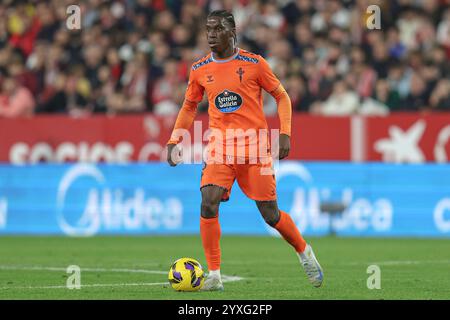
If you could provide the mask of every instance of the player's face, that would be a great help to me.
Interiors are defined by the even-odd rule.
[[[211,51],[218,53],[223,52],[229,48],[232,44],[234,35],[233,30],[229,24],[227,23],[225,19],[218,17],[212,17],[207,19],[206,27],[207,39],[208,43],[210,47]]]

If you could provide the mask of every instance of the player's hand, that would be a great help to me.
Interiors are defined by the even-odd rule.
[[[182,154],[182,150],[176,145],[178,144],[168,144],[167,149],[167,162],[168,162],[170,166],[175,166],[181,162]]]
[[[284,134],[280,134],[279,139],[279,158],[280,160],[285,158],[289,155],[290,147],[290,138],[288,135]]]

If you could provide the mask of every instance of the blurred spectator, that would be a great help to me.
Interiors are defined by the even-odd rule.
[[[88,107],[88,99],[90,90],[89,83],[86,78],[82,78],[82,69],[79,67],[74,70],[73,74],[67,76],[61,73],[56,76],[54,90],[46,102],[42,103],[38,108],[37,112],[68,113],[74,116],[88,115],[91,111]]]
[[[286,89],[290,97],[291,101],[294,111],[308,112],[309,108],[313,101],[313,100],[306,87],[304,80],[300,77],[294,75],[289,78],[286,84]]]
[[[364,97],[363,98],[371,96],[373,91],[377,75],[375,71],[372,67],[367,64],[365,55],[362,49],[358,47],[353,47],[351,51],[351,57],[350,55],[351,63],[350,70],[348,78],[352,87],[355,88],[360,97]]]
[[[411,75],[410,86],[410,91],[407,97],[403,99],[400,103],[402,109],[410,111],[419,111],[424,109],[427,107],[426,86],[424,79],[416,73]]]
[[[126,65],[123,73],[120,79],[120,83],[123,89],[123,93],[127,101],[127,106],[125,111],[132,112],[144,111],[146,107],[146,102],[145,100],[147,88],[147,66],[145,57],[141,53],[136,55],[134,59],[129,61]]]
[[[441,79],[437,84],[434,90],[431,95],[430,100],[430,104],[433,109],[439,111],[450,111],[450,80],[448,79]]]
[[[316,112],[323,115],[335,116],[350,115],[358,112],[359,106],[359,99],[357,93],[349,88],[346,82],[342,79],[338,79],[334,83],[332,92],[328,99],[322,103],[317,103],[315,107],[317,110]]]
[[[30,91],[25,87],[19,84],[19,82],[13,77],[5,77],[2,82],[2,88],[0,96],[0,117],[14,118],[21,117],[28,117],[32,115],[34,111],[35,106],[35,102],[33,97]]]
[[[385,115],[389,113],[391,107],[395,106],[398,102],[398,98],[394,92],[390,91],[388,82],[383,79],[377,80],[374,96],[365,98],[361,106],[360,110],[360,114],[369,115]]]
[[[436,38],[437,42],[449,51],[450,49],[450,8],[447,8],[444,14],[442,19],[439,23],[437,27],[437,34]]]
[[[281,9],[288,23],[292,25],[299,21],[304,21],[302,20],[308,19],[314,14],[315,10],[312,4],[312,0],[297,0],[293,1],[288,1],[287,5]]]
[[[387,42],[390,56],[399,59],[403,58],[406,53],[407,49],[405,44],[400,40],[399,29],[394,26],[389,29],[388,28],[387,37]]]
[[[181,80],[178,73],[178,66],[176,60],[169,60],[164,66],[163,76],[157,80],[154,86],[153,90],[152,99],[153,97],[152,103],[154,107],[153,111],[157,114],[164,115],[168,115],[177,114],[179,106],[174,103],[173,95],[178,86]]]

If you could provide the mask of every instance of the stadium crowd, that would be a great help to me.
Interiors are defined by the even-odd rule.
[[[397,111],[450,111],[450,9],[448,0],[341,0],[185,0],[76,0],[81,10],[81,30],[68,30],[66,22],[70,14],[66,10],[74,1],[4,0],[0,6],[0,117],[17,117],[43,113],[65,113],[75,116],[86,116],[96,113],[114,114],[136,112],[153,112],[160,115],[176,114],[182,103],[191,64],[209,52],[204,30],[205,18],[209,10],[228,9],[235,15],[239,47],[264,56],[286,88],[296,111],[327,115],[370,114],[382,115]],[[377,4],[381,9],[381,30],[369,30],[366,23],[370,15],[366,10],[370,4]],[[265,114],[275,114],[276,106],[272,99],[266,99]],[[202,112],[207,110],[206,99],[199,107]]]

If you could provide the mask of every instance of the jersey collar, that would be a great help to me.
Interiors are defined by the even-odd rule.
[[[213,52],[211,52],[211,57],[213,62],[220,63],[225,63],[233,60],[238,56],[240,49],[241,48],[236,48],[236,52],[231,56],[229,58],[223,59],[219,59],[215,58]]]

